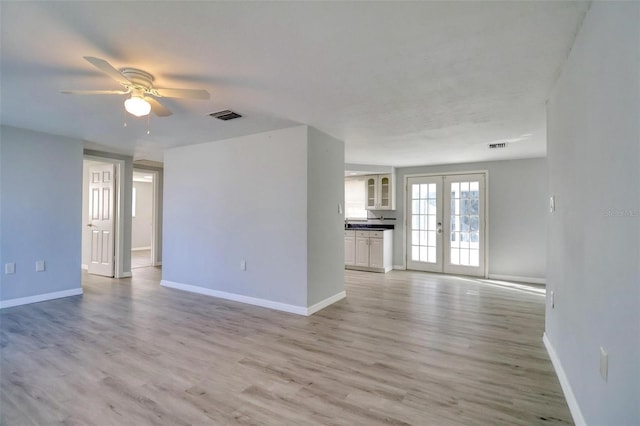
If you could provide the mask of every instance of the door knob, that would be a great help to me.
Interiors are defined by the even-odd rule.
[[[86,227],[93,227],[94,225],[90,223],[86,225],[88,226]]]

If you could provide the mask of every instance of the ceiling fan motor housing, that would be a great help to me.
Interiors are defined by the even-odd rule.
[[[142,88],[148,90],[152,88],[154,77],[150,74],[144,71],[138,69],[132,68],[124,68],[119,71],[135,86],[140,86],[137,88]]]

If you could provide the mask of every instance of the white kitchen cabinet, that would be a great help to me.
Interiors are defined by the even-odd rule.
[[[395,200],[393,192],[393,180],[391,174],[383,174],[381,175],[374,175],[366,176],[365,184],[366,192],[366,210],[395,210]]]
[[[368,236],[364,237],[360,236],[356,236],[355,243],[356,247],[355,266],[365,267],[369,267],[369,256],[370,258],[369,249],[369,242],[370,238]]]
[[[348,235],[347,232],[354,232],[354,231],[345,231],[345,268],[367,271],[378,272],[387,272],[392,269],[392,260],[393,230],[372,230],[360,229],[355,232],[355,236]],[[347,262],[348,255],[346,253],[347,247],[351,247],[351,238],[355,238],[355,251],[354,255],[355,261],[352,263]]]
[[[373,268],[384,268],[384,253],[383,238],[369,238],[369,266]]]
[[[356,261],[356,245],[355,231],[345,231],[345,265],[355,265]]]
[[[365,181],[366,195],[366,210],[375,209],[377,206],[377,180],[378,182],[377,176],[367,176]]]

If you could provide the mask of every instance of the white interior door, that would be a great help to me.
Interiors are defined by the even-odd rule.
[[[408,178],[407,195],[407,269],[477,276],[485,276],[485,174],[480,174],[414,177]]]
[[[407,269],[435,272],[443,272],[443,253],[442,244],[443,240],[442,211],[442,176],[435,177],[417,177],[408,179],[407,210],[409,212],[407,226]]]
[[[114,277],[114,164],[102,164],[89,167],[89,221],[87,225],[90,229],[91,236],[90,241],[90,260],[88,266],[88,273],[99,275]]]

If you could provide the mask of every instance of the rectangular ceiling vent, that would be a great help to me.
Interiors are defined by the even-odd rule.
[[[489,144],[489,148],[492,149],[506,148],[507,146],[507,144],[503,142],[504,143],[493,143]]]
[[[216,112],[209,114],[211,116],[218,119],[226,121],[239,118],[243,116],[239,114],[230,110],[224,110],[222,111]]]

